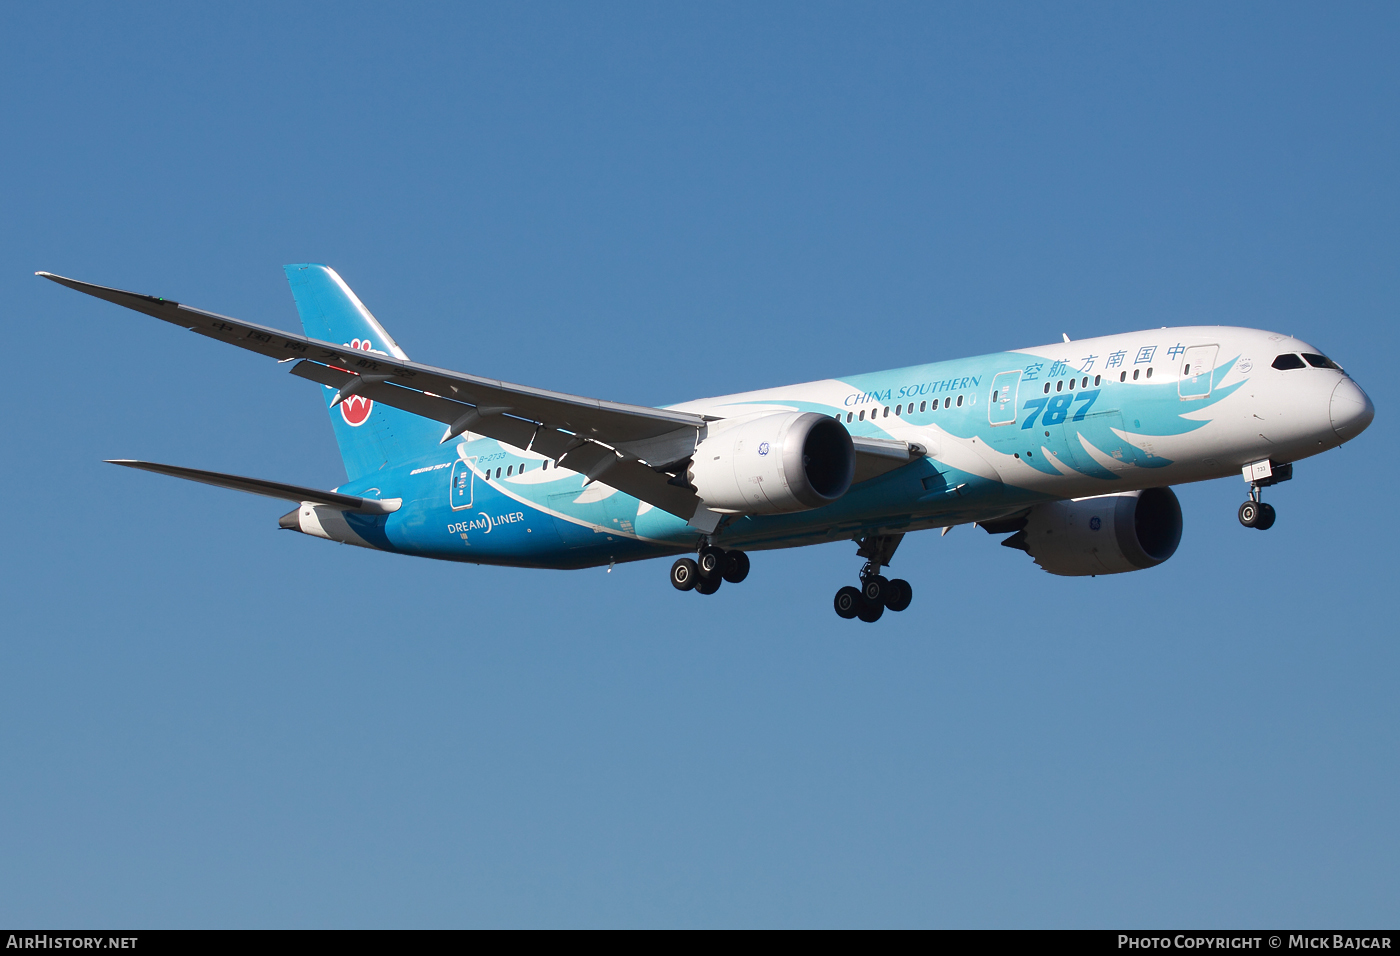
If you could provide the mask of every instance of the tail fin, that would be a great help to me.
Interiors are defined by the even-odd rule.
[[[349,480],[353,481],[393,463],[415,457],[435,446],[442,430],[438,423],[355,395],[331,409],[336,390],[324,386],[325,398]],[[308,336],[368,351],[386,353],[402,359],[408,357],[334,270],[320,264],[294,264],[284,266],[305,332]]]

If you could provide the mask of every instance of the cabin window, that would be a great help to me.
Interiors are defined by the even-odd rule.
[[[1120,383],[1126,381],[1127,371],[1120,372]]]
[[[1146,374],[1146,378],[1150,379],[1153,375],[1153,367],[1148,367]]]
[[[962,407],[963,403],[963,395],[958,395],[956,403],[958,407]]]
[[[1094,378],[1094,383],[1095,387],[1099,387],[1101,383],[1101,376],[1096,375]]]
[[[950,407],[951,403],[951,398],[945,398],[943,402],[943,408],[946,409]]]
[[[502,469],[498,466],[495,471],[495,476],[498,480],[501,477]]]
[[[853,413],[849,412],[846,415],[846,422],[850,424],[853,420]]]
[[[902,405],[897,405],[895,409],[895,417],[901,417]]]
[[[1341,370],[1337,364],[1325,356],[1314,353],[1302,353],[1302,357],[1311,365],[1316,368],[1336,370]]]
[[[1064,384],[1063,380],[1061,380],[1056,383],[1056,391],[1059,392],[1063,390]]]
[[[994,404],[998,402],[998,397],[999,393],[996,389],[992,394],[992,401]]]
[[[926,411],[926,402],[921,401],[920,406],[920,412]]]
[[[1301,369],[1306,367],[1303,361],[1298,355],[1290,353],[1285,353],[1276,357],[1272,363],[1272,367],[1276,369],[1283,370]]]
[[[547,470],[550,464],[549,460],[542,461],[542,470]]]
[[[1140,374],[1141,369],[1134,369],[1132,377],[1134,381],[1138,381]]]
[[[1046,382],[1044,386],[1044,393],[1049,395],[1050,387],[1050,383]]]
[[[890,414],[890,407],[884,407],[883,413],[883,417],[887,418]]]
[[[859,420],[864,422],[865,418],[865,414],[866,414],[865,410],[861,410],[859,414]]]

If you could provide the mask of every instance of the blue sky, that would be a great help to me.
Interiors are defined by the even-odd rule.
[[[1396,415],[1399,12],[1393,4],[805,5],[7,5],[0,13],[0,276],[9,371],[0,655],[0,923],[35,926],[1394,926],[1400,894],[1400,706],[1396,694]],[[295,330],[283,262],[332,264],[416,360],[616,400],[656,403],[1173,323],[1238,324],[1296,334],[1335,356],[1370,393],[1379,411],[1372,429],[1268,493],[1281,517],[1267,535],[1239,528],[1240,480],[1181,487],[1186,534],[1175,558],[1153,571],[1089,580],[1054,578],[976,529],[910,536],[893,567],[915,585],[914,606],[869,628],[835,618],[830,595],[859,569],[851,543],[755,556],[748,582],[705,600],[669,588],[665,561],[570,573],[451,566],[351,549],[276,530],[279,503],[101,465],[101,458],[136,457],[330,487],[344,478],[317,389],[270,363],[34,279],[40,268]]]

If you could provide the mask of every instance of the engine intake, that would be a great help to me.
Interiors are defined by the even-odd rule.
[[[848,491],[855,473],[855,450],[849,434],[838,420],[818,413],[793,413],[766,414],[749,420],[711,424],[706,438],[696,447],[687,476],[707,508],[722,513],[773,514],[808,510],[836,501]]]
[[[1182,513],[1178,500],[1170,487],[1137,491],[1035,505],[1026,517],[1024,529],[1002,543],[1026,550],[1040,567],[1053,574],[1068,576],[1111,574],[1149,568],[1168,560],[1178,548],[1183,528]]]

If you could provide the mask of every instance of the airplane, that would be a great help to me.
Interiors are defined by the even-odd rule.
[[[530,568],[576,569],[677,555],[669,576],[675,589],[711,595],[749,575],[749,553],[851,539],[864,563],[855,586],[841,587],[833,601],[839,617],[871,622],[911,605],[912,585],[883,574],[907,532],[973,524],[1057,576],[1105,575],[1152,568],[1175,554],[1184,526],[1172,485],[1241,475],[1250,488],[1237,516],[1244,527],[1267,531],[1277,518],[1261,491],[1292,477],[1293,463],[1355,439],[1374,419],[1373,402],[1341,367],[1305,341],[1268,331],[1218,326],[1160,328],[1028,348],[652,407],[599,400],[440,369],[411,361],[334,269],[314,263],[285,266],[304,336],[148,296],[38,272],[61,285],[269,357],[322,388],[348,479],[330,491],[153,462],[113,459],[114,464],[295,502],[278,526],[339,543],[442,560]]]

